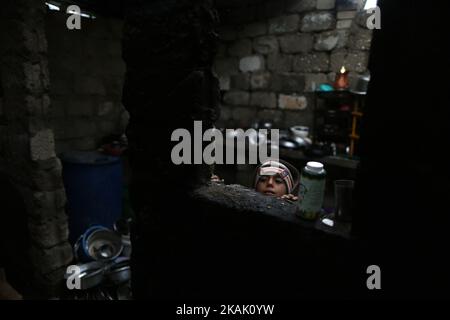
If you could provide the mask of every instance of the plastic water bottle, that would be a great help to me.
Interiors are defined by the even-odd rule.
[[[326,172],[322,163],[318,162],[308,162],[301,172],[299,194],[299,206],[298,215],[302,218],[308,220],[315,220],[321,212],[324,198],[326,178]]]

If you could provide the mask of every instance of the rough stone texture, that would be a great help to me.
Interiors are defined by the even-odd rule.
[[[364,8],[366,0],[345,0],[343,1],[337,1],[336,6],[336,10],[339,11],[359,10],[361,10]]]
[[[254,18],[250,22],[238,24],[234,27],[224,27],[234,31],[234,40],[227,42],[223,42],[228,48],[236,46],[236,30],[238,39],[245,39],[252,38],[253,54],[264,59],[264,68],[248,67],[230,78],[230,91],[237,91],[269,93],[275,93],[277,106],[279,102],[279,93],[288,96],[305,96],[307,104],[312,105],[313,101],[309,94],[315,90],[322,83],[334,83],[335,73],[345,64],[349,63],[350,75],[350,83],[367,62],[367,57],[360,53],[367,51],[371,41],[371,32],[363,25],[359,26],[358,21],[368,16],[359,12],[353,19],[354,11],[349,12],[342,9],[335,9],[337,2],[333,0],[300,0],[266,1],[251,0],[251,4],[245,5],[237,1],[233,5],[228,1],[226,7],[230,10],[239,10],[241,15],[247,15]],[[313,118],[311,108],[300,110],[296,107],[296,111],[285,111],[288,109],[277,109],[277,124],[285,128],[287,124],[301,124],[311,126]],[[357,21],[349,28],[337,29],[336,24],[348,20]],[[227,125],[235,125],[247,122],[228,117],[226,121]],[[269,112],[276,111],[272,107],[260,110]],[[256,118],[260,117],[259,104],[255,106],[258,111]],[[259,61],[254,61],[253,65],[260,65]],[[284,117],[284,113],[290,113],[289,117]],[[225,59],[222,54],[217,60]],[[359,66],[357,62],[359,58],[362,62]],[[230,105],[230,109],[237,108]]]
[[[251,92],[250,105],[262,108],[276,108],[276,95],[275,93],[265,92],[253,92],[252,94]]]
[[[339,39],[335,49],[340,49],[346,47],[348,44],[350,32],[350,31],[345,29],[343,30],[337,30],[338,35]]]
[[[79,121],[94,123],[101,122],[106,118],[110,121],[119,122],[122,109],[121,102],[125,68],[122,58],[121,42],[123,22],[118,19],[99,16],[94,20],[83,18],[81,30],[74,31],[59,27],[65,25],[68,15],[63,11],[57,12],[51,11],[46,14],[45,28],[48,39],[49,70],[51,75],[50,94],[52,101],[52,124],[54,124],[56,150],[58,154],[65,149],[78,149],[78,145],[89,139],[93,142],[91,148],[96,149],[104,137],[113,134],[120,134],[124,132],[104,131],[100,125],[95,132],[90,132],[76,138],[68,137],[64,135],[65,130],[61,130],[61,126],[68,123],[75,117]]]
[[[271,79],[271,74],[267,72],[258,72],[260,73],[255,73],[251,75],[250,86],[252,90],[258,90],[265,89],[269,88]]]
[[[326,83],[328,82],[328,78],[326,74],[322,73],[312,73],[310,74],[305,74],[305,92],[313,92],[317,89],[320,84]]]
[[[315,40],[314,49],[317,51],[330,51],[334,49],[337,45],[339,41],[339,33],[336,31],[331,31],[327,32],[324,32],[317,35]]]
[[[62,208],[63,210],[66,203],[66,197],[64,188],[54,190],[50,191],[41,191],[27,190],[30,192],[30,196],[26,200],[27,205],[30,212],[30,217],[35,220],[50,219],[57,219],[62,217],[66,215],[60,212]],[[34,208],[36,210],[30,210]]]
[[[220,90],[225,91],[229,91],[231,87],[231,80],[230,76],[223,76],[219,78],[220,86]]]
[[[316,9],[317,0],[287,0],[286,3],[286,8],[287,12],[291,12],[300,13],[313,10]]]
[[[252,23],[244,26],[240,32],[241,33],[239,33],[241,37],[254,37],[261,36],[267,34],[268,30],[268,27],[266,23],[260,22],[255,22],[257,23]]]
[[[334,28],[336,21],[335,17],[334,17],[333,13],[329,12],[315,12],[313,13],[309,13],[304,16],[302,20],[301,27],[301,31],[304,32],[322,31],[327,30]]]
[[[362,28],[368,29],[367,28],[367,22],[369,18],[370,17],[371,17],[373,13],[368,13],[371,11],[360,10],[362,11],[357,12],[356,16],[354,19],[355,23]]]
[[[61,177],[62,171],[62,167],[58,158],[52,158],[43,162],[51,162],[53,164],[48,167],[43,167],[39,164],[35,164],[32,168],[26,168],[27,173],[26,173],[31,182],[30,187],[36,190],[42,190],[47,192],[51,192],[58,189],[63,187],[63,183]],[[41,163],[44,161],[39,161],[37,163]],[[35,170],[37,168],[40,170]],[[57,208],[62,208],[61,206]]]
[[[114,102],[112,101],[107,101],[100,103],[98,107],[98,113],[96,113],[100,116],[106,116],[114,113],[117,108],[114,104]]]
[[[55,154],[54,134],[49,126],[51,114],[50,87],[50,76],[47,58],[47,43],[45,31],[45,6],[41,2],[21,0],[2,4],[0,15],[0,66],[2,94],[4,98],[3,111],[5,125],[1,132],[5,134],[0,155],[1,171],[7,172],[11,180],[20,192],[21,199],[16,199],[17,205],[23,201],[24,211],[13,212],[26,222],[21,227],[28,228],[23,232],[19,232],[10,239],[11,243],[22,243],[25,238],[32,250],[27,252],[17,252],[17,255],[26,255],[32,274],[21,274],[23,266],[17,266],[15,277],[19,277],[29,281],[27,289],[39,295],[44,296],[55,290],[64,278],[53,272],[58,268],[65,266],[72,260],[72,251],[67,241],[67,226],[64,222],[66,218],[64,210],[65,196],[62,188],[61,165]],[[45,256],[37,254],[33,248],[52,247],[52,252]],[[41,281],[46,274],[55,281],[49,282]]]
[[[312,108],[307,108],[304,110],[300,110],[292,111],[286,110],[285,113],[284,126],[285,128],[289,128],[296,125],[310,126],[313,122],[313,115]]]
[[[241,57],[251,55],[252,51],[252,41],[249,39],[242,39],[235,42],[230,46],[229,51],[228,51],[230,56]]]
[[[232,107],[227,105],[222,105],[221,108],[220,120],[229,120],[232,116]]]
[[[288,72],[292,71],[293,62],[293,58],[294,59],[292,55],[288,55],[276,53],[268,55],[267,64],[268,70],[278,73]]]
[[[253,72],[260,71],[265,69],[265,62],[264,57],[260,56],[249,56],[241,59],[239,63],[239,67],[240,71],[245,72]]]
[[[248,188],[238,185],[224,185],[213,184],[197,189],[194,193],[194,197],[197,197],[202,200],[214,202],[215,204],[233,211],[243,212],[250,211],[262,214],[267,214],[281,220],[293,222],[299,221],[298,220],[295,215],[296,208],[294,204],[287,201],[274,201],[274,199],[270,197],[266,197]]]
[[[289,34],[291,35],[280,36],[280,44],[281,52],[290,54],[297,53],[304,53],[308,52],[312,49],[313,43],[313,39],[312,35],[308,34]]]
[[[50,129],[48,129],[38,133],[31,137],[30,142],[30,146],[31,160],[35,161],[42,160],[46,160],[55,157],[55,147],[53,133]]]
[[[306,73],[313,72],[327,72],[329,69],[329,64],[330,60],[328,54],[324,53],[313,53],[311,54],[303,54],[298,56],[294,59],[293,70],[296,72],[302,72]]]
[[[296,110],[303,110],[307,108],[308,104],[306,97],[303,96],[289,95],[280,94],[279,97],[278,103],[278,107],[281,109]]]
[[[214,71],[218,74],[222,76],[229,75],[233,75],[238,73],[239,60],[236,58],[228,58],[224,59],[219,59],[215,60],[214,69]]]
[[[334,80],[335,82],[337,72],[331,72],[327,74],[327,78],[329,83],[334,83]]]
[[[354,19],[356,17],[357,11],[338,11],[337,14],[337,19],[339,20],[350,19]]]
[[[269,34],[280,34],[297,31],[299,27],[300,19],[299,15],[293,15],[283,16],[274,18],[270,20],[269,21]]]
[[[227,92],[224,96],[224,101],[226,104],[235,105],[248,105],[249,103],[250,96],[248,92],[240,91],[230,91],[232,92]]]
[[[72,249],[69,243],[64,244],[55,246],[51,248],[45,249],[38,247],[33,246],[31,249],[31,255],[33,263],[36,265],[36,269],[41,275],[45,275],[47,276],[51,273],[61,268],[67,266],[71,262],[73,258],[72,253]],[[52,283],[52,285],[61,284],[64,280],[62,277],[58,279],[56,283]]]
[[[368,60],[368,52],[349,52],[346,58],[346,68],[350,71],[355,71],[359,73],[365,72],[367,68]]]
[[[262,121],[269,121],[273,123],[274,127],[278,127],[282,126],[283,120],[283,111],[274,109],[259,109],[257,115],[257,119],[259,119]]]
[[[265,55],[277,52],[279,49],[278,39],[274,36],[267,36],[265,37],[261,37],[254,39],[253,44],[253,49],[256,53]]]
[[[337,23],[336,27],[338,30],[341,29],[348,29],[352,26],[353,20],[349,19],[350,20],[338,20]]]
[[[360,27],[353,23],[350,33],[348,44],[349,49],[352,50],[359,50],[366,51],[370,50],[373,32],[372,31],[365,28]]]
[[[231,86],[233,89],[242,90],[248,90],[250,87],[250,74],[248,73],[240,73],[240,74],[232,76],[231,77]]]
[[[334,238],[338,243],[324,241],[329,236],[314,229],[313,225],[304,223],[296,217],[296,204],[270,197],[265,197],[253,190],[236,185],[222,185],[212,184],[195,191],[193,196],[203,204],[201,225],[197,229],[196,234],[204,229],[204,225],[213,225],[213,232],[199,234],[199,238],[209,239],[197,250],[201,250],[200,257],[213,248],[224,248],[233,249],[235,260],[228,262],[219,256],[219,251],[216,256],[209,254],[212,264],[205,269],[217,272],[217,267],[227,271],[224,276],[228,276],[218,290],[223,297],[231,296],[240,297],[251,296],[261,298],[299,299],[299,297],[322,297],[324,293],[320,286],[320,292],[315,293],[313,288],[317,287],[317,278],[321,279],[320,285],[330,283],[331,276],[324,280],[320,275],[324,273],[327,278],[327,271],[333,265],[332,269],[339,268],[332,263],[341,252],[330,257],[330,245],[341,247],[346,245]],[[301,274],[293,278],[286,270],[287,265],[296,265],[296,260]],[[272,272],[278,275],[274,278],[268,276],[264,283],[260,283],[260,279],[266,274]],[[336,288],[342,283],[349,283],[347,276],[342,276],[346,279],[339,278],[339,283]],[[241,261],[240,266],[235,266],[237,261]],[[296,250],[300,244],[302,251]],[[343,275],[341,271],[345,267],[336,272]],[[312,262],[309,257],[316,257]],[[243,280],[246,285],[239,285]],[[223,212],[215,208],[223,208]],[[270,257],[266,258],[269,250]],[[318,258],[322,263],[317,263]],[[336,287],[332,286],[331,292]],[[227,275],[230,271],[233,275]]]
[[[342,66],[346,67],[348,71],[354,71],[360,73],[366,71],[367,67],[368,59],[368,52],[364,51],[352,51],[350,52],[342,51],[331,54],[330,70],[337,72]]]
[[[346,59],[347,53],[345,50],[341,50],[339,51],[333,52],[330,57],[330,70],[334,72],[338,72],[341,68],[341,67],[346,65]]]
[[[49,218],[43,221],[32,221],[29,224],[30,236],[34,244],[42,248],[50,248],[60,244],[64,244],[69,235],[68,225],[67,218],[62,215],[56,219]]]
[[[336,0],[317,0],[317,3],[316,8],[319,10],[329,10],[335,8],[335,4]]]
[[[358,80],[361,75],[361,73],[365,73],[368,71],[366,70],[362,72],[349,71],[349,86],[352,87],[356,84]]]
[[[245,128],[249,127],[252,122],[254,121],[256,113],[256,109],[251,107],[246,106],[248,107],[237,107],[232,110],[232,116],[234,120],[235,127],[238,128]]]
[[[284,73],[282,74],[274,74],[272,78],[272,90],[279,92],[288,93],[301,92],[305,85],[305,78],[303,75],[288,73]]]

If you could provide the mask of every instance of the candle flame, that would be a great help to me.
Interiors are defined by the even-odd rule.
[[[346,71],[345,65],[344,67],[343,65],[340,71],[340,73],[344,74]]]

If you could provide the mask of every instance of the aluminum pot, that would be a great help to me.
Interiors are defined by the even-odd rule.
[[[119,256],[123,250],[123,246],[121,237],[113,231],[101,226],[94,226],[90,228],[80,237],[75,245],[75,252],[77,260],[85,262],[95,260],[102,261],[106,261],[113,260]]]
[[[86,263],[76,265],[80,271],[78,276],[80,281],[80,289],[83,290],[89,289],[99,285],[103,281],[105,272],[105,268],[103,263],[98,261],[94,261]],[[71,275],[66,273],[65,277],[66,279]]]
[[[116,259],[114,263],[111,267],[107,274],[108,279],[110,279],[113,283],[118,284],[120,284],[129,281],[131,278],[131,276],[130,259],[125,257],[121,257],[117,259]]]

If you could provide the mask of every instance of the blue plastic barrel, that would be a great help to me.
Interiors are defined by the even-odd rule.
[[[77,238],[85,232],[91,225],[100,225],[112,229],[115,222],[121,217],[123,206],[123,178],[122,165],[120,157],[111,156],[105,155],[95,151],[91,152],[71,151],[62,154],[60,157],[63,165],[63,179],[67,197],[67,210],[69,221],[69,239],[72,244],[76,243]]]

